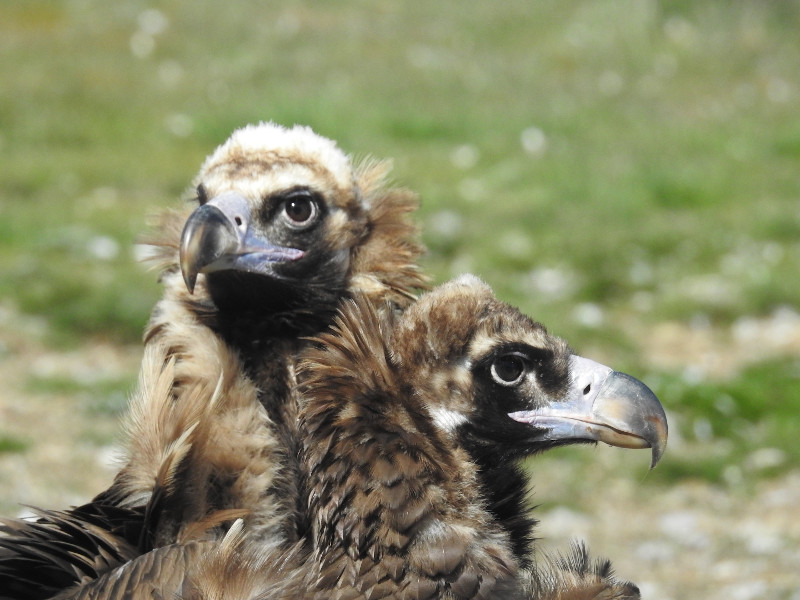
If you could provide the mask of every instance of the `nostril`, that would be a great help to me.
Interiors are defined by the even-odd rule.
[[[588,395],[591,391],[591,384],[587,384],[583,390],[583,394],[585,395]]]
[[[236,216],[235,219],[234,219],[237,226],[237,227],[241,227],[243,222],[241,217],[240,216]]]

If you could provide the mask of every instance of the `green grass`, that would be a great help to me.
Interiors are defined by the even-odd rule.
[[[151,211],[180,202],[202,159],[236,127],[260,120],[309,124],[353,154],[395,158],[395,180],[420,192],[429,255],[424,263],[438,281],[467,269],[489,280],[501,297],[525,309],[574,344],[619,359],[634,374],[651,370],[628,326],[642,330],[666,320],[702,319],[723,330],[745,315],[764,315],[781,306],[800,306],[799,119],[800,3],[727,1],[669,2],[514,1],[501,3],[346,1],[307,6],[291,2],[253,3],[161,2],[156,12],[139,2],[8,0],[0,6],[0,290],[0,303],[47,319],[50,344],[70,347],[91,337],[136,343],[159,291],[154,276],[135,263],[131,250]],[[715,437],[732,441],[734,449],[694,473],[718,479],[725,467],[759,446],[778,446],[796,460],[790,431],[800,426],[792,363],[778,361],[746,371],[730,382],[688,385],[675,373],[658,374],[658,392],[682,424],[708,419]],[[684,477],[696,467],[667,453],[662,472]],[[580,305],[600,308],[600,325],[579,321],[574,310]],[[718,414],[715,398],[734,398],[735,416]]]
[[[773,475],[797,464],[800,459],[800,450],[795,442],[797,435],[797,408],[800,404],[800,362],[793,359],[767,362],[748,368],[732,380],[719,384],[704,382],[694,384],[676,376],[666,376],[657,381],[655,388],[662,398],[674,398],[672,427],[680,430],[682,439],[677,451],[654,472],[654,478],[669,480],[677,478],[694,477],[719,482],[737,483],[740,477]],[[759,461],[766,454],[769,458]]]
[[[101,416],[106,417],[117,417],[122,414],[127,404],[127,397],[135,382],[133,378],[105,379],[82,381],[67,377],[55,377],[33,376],[28,379],[26,386],[26,391],[33,394],[50,395],[69,395],[79,399],[79,405],[89,418]]]
[[[9,453],[24,453],[30,446],[30,442],[15,436],[6,434],[0,432],[0,454]]]

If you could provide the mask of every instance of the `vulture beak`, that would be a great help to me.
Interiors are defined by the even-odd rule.
[[[610,445],[626,448],[652,448],[651,469],[657,464],[666,448],[668,429],[665,411],[655,394],[642,382],[630,376],[583,357],[572,355],[570,359],[570,389],[563,399],[532,410],[509,413],[510,418],[545,430],[545,440],[587,440],[604,442]]]
[[[251,204],[243,197],[232,192],[216,197],[199,207],[190,215],[182,231],[179,254],[182,274],[189,292],[193,293],[198,273],[208,273],[216,271],[229,270],[266,274],[272,274],[268,264],[298,260],[305,254],[302,250],[274,245],[267,240],[259,237],[251,230]]]

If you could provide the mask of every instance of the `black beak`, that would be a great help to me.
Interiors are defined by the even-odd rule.
[[[556,440],[580,440],[601,441],[613,446],[628,448],[652,448],[651,469],[655,466],[665,451],[668,433],[667,421],[663,407],[653,392],[639,380],[588,359],[573,355],[570,360],[571,380],[569,391],[565,397],[534,410],[514,412],[509,415],[512,419],[546,430],[545,439]]]
[[[273,245],[268,240],[258,237],[251,229],[251,211],[249,202],[240,195],[229,193],[211,199],[192,213],[184,226],[180,243],[180,266],[184,280],[189,292],[193,292],[198,274],[224,270],[234,270],[271,275],[270,263],[289,262],[301,258],[305,253],[301,250]]]

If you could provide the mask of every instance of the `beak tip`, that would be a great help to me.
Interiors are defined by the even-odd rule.
[[[651,429],[651,434],[650,439],[652,451],[652,456],[650,469],[652,470],[661,459],[667,448],[668,436],[668,423],[666,413],[661,405],[653,395],[657,405],[653,407],[653,413],[648,419]]]
[[[180,250],[179,263],[180,269],[183,280],[190,294],[193,294],[196,282],[198,272],[196,268],[192,268],[190,256],[190,253],[185,249],[183,242]]]
[[[660,460],[663,455],[664,448],[653,447],[651,461],[650,466],[650,470],[654,469],[657,464]]]
[[[184,282],[188,291],[190,295],[193,294],[196,282],[197,277],[197,273],[189,270],[185,269],[183,263],[181,266],[181,270]]]
[[[658,437],[651,443],[652,455],[650,469],[653,469],[661,459],[666,450],[667,442],[667,433],[665,428],[663,431],[659,431]],[[666,421],[664,421],[665,427],[666,425]]]
[[[195,280],[194,278],[188,279],[189,278],[185,279],[185,283],[188,291],[190,295],[193,295],[193,293],[195,285]]]

